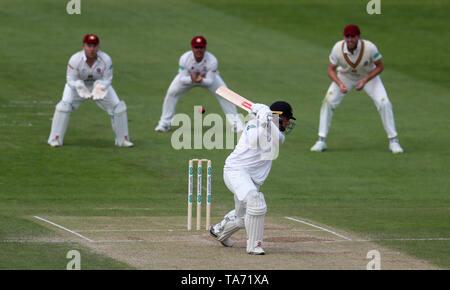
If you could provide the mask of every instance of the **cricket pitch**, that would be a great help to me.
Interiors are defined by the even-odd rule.
[[[324,227],[315,227],[308,223],[300,223],[286,217],[266,217],[264,237],[265,256],[254,256],[246,254],[246,232],[242,229],[233,236],[234,244],[232,248],[226,248],[214,239],[203,227],[200,231],[186,231],[186,217],[119,217],[101,216],[89,217],[67,216],[30,217],[35,222],[55,231],[66,241],[80,243],[96,252],[126,263],[138,269],[166,269],[189,270],[193,269],[210,270],[239,270],[243,269],[262,270],[337,269],[366,269],[371,259],[367,257],[368,251],[375,250],[380,253],[380,269],[439,269],[426,262],[377,245],[374,241],[336,230],[328,230]]]

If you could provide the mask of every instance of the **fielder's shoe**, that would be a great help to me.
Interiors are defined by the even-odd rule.
[[[255,247],[253,250],[249,251],[247,251],[248,254],[255,255],[265,255],[265,253],[262,247]]]
[[[402,148],[398,142],[399,141],[392,141],[394,142],[390,142],[389,146],[389,150],[394,154],[404,153],[402,152],[404,152]]]
[[[124,140],[122,144],[121,145],[117,145],[117,146],[122,147],[133,147],[134,145],[135,144],[127,140]]]
[[[55,139],[50,142],[49,143],[50,146],[53,147],[58,147],[62,146],[57,139]]]
[[[310,150],[314,152],[322,152],[327,150],[327,146],[325,142],[320,140],[315,143],[315,144]]]
[[[166,132],[170,130],[170,126],[167,126],[159,124],[158,125],[155,129],[156,132]]]
[[[219,241],[223,246],[227,247],[231,247],[233,246],[233,242],[231,238],[228,238],[223,241]],[[218,239],[218,236],[215,231],[213,226],[211,226],[209,230],[211,236],[215,238],[216,239]]]

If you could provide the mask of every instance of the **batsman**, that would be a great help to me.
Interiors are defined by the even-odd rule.
[[[231,236],[240,229],[245,228],[247,235],[247,245],[246,250],[248,254],[259,255],[264,255],[263,243],[264,223],[267,208],[264,195],[259,191],[271,169],[273,158],[268,158],[274,148],[273,143],[281,144],[285,141],[284,131],[290,131],[294,124],[289,120],[294,119],[291,106],[287,102],[279,101],[274,103],[269,107],[262,104],[254,104],[250,110],[256,117],[248,122],[234,150],[226,160],[224,168],[224,181],[228,189],[234,194],[235,208],[225,215],[224,219],[219,223],[210,227],[210,234],[218,240],[223,246],[232,247],[233,243]],[[274,118],[274,111],[281,115]],[[270,146],[263,145],[267,140]]]

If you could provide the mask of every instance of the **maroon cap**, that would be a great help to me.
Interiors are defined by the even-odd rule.
[[[99,40],[98,36],[97,36],[93,34],[87,34],[84,36],[83,43],[89,44],[93,44],[97,45],[99,44]]]
[[[351,24],[352,25],[348,25],[345,27],[343,35],[345,36],[348,35],[355,36],[359,36],[360,34],[360,30],[358,26]]]
[[[191,46],[194,47],[206,47],[207,43],[206,39],[202,36],[195,36],[191,41]]]

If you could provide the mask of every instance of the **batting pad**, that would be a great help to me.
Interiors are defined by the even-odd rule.
[[[264,228],[264,224],[265,216],[267,209],[265,200],[263,194],[259,192],[253,192],[249,194],[247,202],[247,213],[245,217],[245,226],[247,234],[247,252],[251,252],[257,247],[261,247],[263,238]]]
[[[115,145],[119,146],[123,144],[124,140],[129,140],[128,133],[127,113],[127,109],[126,105],[124,101],[120,101],[114,108],[113,110],[113,114],[111,118],[112,127],[114,132],[115,132]]]
[[[225,241],[228,237],[229,238],[236,232],[240,229],[244,227],[244,222],[243,224],[242,219],[235,216],[235,210],[232,210],[225,216],[223,221],[217,225],[216,226],[215,228],[219,231],[217,240],[221,241]]]
[[[62,101],[60,101],[56,106],[56,107],[52,121],[51,133],[48,139],[48,143],[56,139],[60,145],[63,145],[64,135],[66,133],[72,110],[72,104]]]

